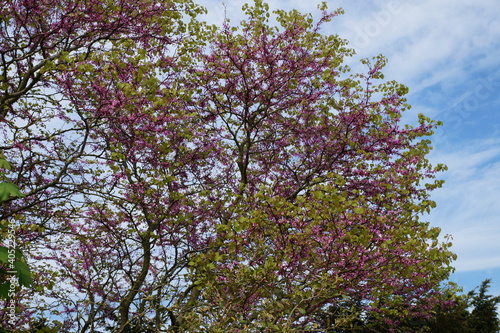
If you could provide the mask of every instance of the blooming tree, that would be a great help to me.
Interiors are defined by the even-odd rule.
[[[24,238],[29,240],[35,278],[39,277],[38,290],[24,290],[36,303],[20,302],[18,310],[27,313],[18,324],[35,317],[57,318],[59,330],[84,332],[108,329],[114,332],[236,332],[254,331],[285,332],[348,327],[357,316],[371,316],[393,330],[406,317],[424,315],[439,299],[439,283],[447,278],[454,255],[448,249],[450,243],[438,241],[439,231],[419,219],[434,206],[428,194],[443,183],[433,178],[444,166],[433,167],[425,157],[431,148],[427,138],[437,124],[421,115],[416,126],[401,125],[401,115],[408,107],[404,98],[407,88],[395,82],[382,82],[385,59],[380,56],[366,62],[367,74],[350,74],[342,59],[354,54],[339,36],[320,34],[320,28],[341,12],[324,12],[318,21],[296,11],[275,11],[277,27],[270,25],[269,7],[260,1],[244,8],[248,18],[236,28],[227,22],[217,30],[185,17],[201,10],[185,0],[164,4],[143,0],[132,6],[127,2],[66,1],[43,2],[37,7],[27,0],[7,2],[20,13],[5,20],[2,38],[20,46],[5,46],[2,105],[2,130],[6,141],[2,148],[15,166],[18,182],[27,197],[10,201],[2,212],[6,218],[19,214]],[[333,316],[344,303],[358,303],[359,311],[353,315]]]

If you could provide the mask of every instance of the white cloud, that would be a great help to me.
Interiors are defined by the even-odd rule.
[[[346,7],[346,14],[342,19],[341,34],[345,35],[358,49],[361,57],[368,57],[382,53],[390,59],[387,76],[411,86],[414,92],[444,81],[453,82],[454,78],[464,79],[464,73],[481,68],[487,68],[493,64],[498,64],[498,50],[500,31],[497,15],[500,10],[500,3],[495,1],[482,1],[478,2],[446,0],[430,1],[404,1],[400,0],[388,1],[376,1],[378,7],[367,14],[365,3],[360,0],[354,1],[339,1],[339,5]],[[470,68],[472,58],[477,59],[473,66],[478,68]]]
[[[499,140],[482,140],[446,153],[432,155],[432,160],[443,162],[449,166],[450,170],[444,177],[446,181],[444,187],[433,193],[433,199],[438,203],[438,207],[431,213],[429,219],[433,224],[441,227],[444,234],[451,234],[453,238],[453,251],[459,256],[455,266],[458,270],[463,271],[500,267],[500,204],[500,144]]]

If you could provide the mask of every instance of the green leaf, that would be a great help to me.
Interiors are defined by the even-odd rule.
[[[0,262],[8,263],[9,262],[8,257],[9,252],[9,248],[4,246],[0,246]],[[15,256],[16,260],[18,260],[22,258],[22,252],[16,249],[15,252]]]
[[[9,181],[1,183],[0,184],[0,202],[3,202],[7,200],[11,197],[17,197],[19,198],[24,196],[16,185]]]
[[[10,287],[10,283],[7,281],[3,282],[0,282],[0,299],[4,299],[8,297],[8,295]]]
[[[19,284],[27,287],[32,285],[33,283],[28,265],[25,262],[21,261],[16,261],[14,264],[17,275],[19,279]]]
[[[16,271],[16,276],[18,277],[20,285],[27,286],[25,287],[31,286],[33,282],[29,268],[24,259],[21,251],[16,249],[15,252],[14,270]],[[0,246],[0,262],[9,263],[9,248],[4,246]],[[0,270],[0,273],[5,273]]]
[[[0,263],[7,263],[8,261],[8,252],[6,247],[1,246],[0,249]]]
[[[1,155],[0,158],[0,169],[2,169],[11,170],[11,166],[8,161],[3,158],[2,157]]]
[[[365,210],[363,207],[356,207],[355,209],[354,207],[354,212],[357,214],[363,214]]]

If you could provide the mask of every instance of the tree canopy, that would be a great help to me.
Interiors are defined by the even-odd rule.
[[[405,318],[423,317],[442,300],[439,284],[448,277],[454,257],[448,241],[439,240],[439,229],[420,219],[435,206],[428,195],[443,182],[434,178],[444,165],[432,166],[426,157],[431,148],[428,137],[439,124],[420,114],[415,125],[403,124],[400,117],[409,107],[404,96],[409,89],[395,81],[383,81],[384,56],[364,61],[367,73],[351,74],[343,60],[354,55],[347,42],[336,35],[322,35],[320,29],[342,11],[329,11],[323,3],[319,20],[295,10],[270,13],[268,5],[259,0],[243,8],[248,19],[235,26],[226,21],[219,29],[196,19],[205,10],[190,1],[5,0],[0,9],[0,80],[1,148],[12,166],[9,175],[25,196],[7,196],[1,210],[2,219],[17,221],[17,242],[29,259],[35,286],[18,290],[15,318],[0,311],[3,328],[45,326],[66,332],[283,332],[350,328],[361,317],[372,318],[395,332]],[[350,303],[353,311],[338,310]]]

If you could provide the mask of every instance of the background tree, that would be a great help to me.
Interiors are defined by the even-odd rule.
[[[450,282],[442,288],[440,297],[442,301],[437,303],[435,307],[428,312],[428,316],[418,316],[401,321],[398,325],[399,331],[408,332],[449,333],[474,333],[487,332],[496,333],[499,329],[497,306],[500,302],[500,296],[486,295],[491,280],[488,279],[482,282],[478,292],[474,289],[466,294],[462,294],[462,289],[455,284]],[[368,315],[363,314],[362,305],[356,302],[346,300],[334,307],[329,309],[319,316],[324,324],[320,325],[315,329],[307,332],[357,333],[386,332],[392,328],[382,321],[375,320]],[[341,321],[349,323],[338,328],[325,329],[331,327],[331,323]]]
[[[500,322],[498,318],[497,306],[500,304],[500,296],[493,297],[492,295],[486,295],[487,291],[490,285],[491,279],[485,279],[479,288],[479,294],[474,290],[468,293],[469,298],[472,298],[470,304],[473,308],[468,321],[471,328],[477,332],[494,333],[498,332],[500,329]]]
[[[274,13],[279,27],[270,26],[268,6],[260,1],[244,8],[248,19],[235,28],[227,23],[216,31],[193,19],[189,24],[182,13],[193,16],[201,10],[187,1],[160,3],[144,0],[138,3],[81,1],[64,3],[55,0],[41,3],[7,1],[3,14],[5,47],[3,120],[4,150],[14,164],[18,184],[27,189],[26,199],[11,201],[3,216],[22,213],[22,223],[39,227],[22,237],[29,239],[36,278],[45,279],[19,311],[25,313],[17,325],[28,323],[31,314],[58,319],[62,331],[162,332],[223,332],[250,331],[284,332],[313,329],[347,329],[363,315],[394,329],[407,317],[423,315],[439,301],[439,283],[448,276],[453,255],[448,249],[451,244],[438,241],[439,231],[419,219],[434,206],[428,193],[443,183],[433,179],[443,166],[432,167],[425,157],[432,147],[425,139],[437,124],[421,115],[416,126],[400,124],[401,115],[408,107],[404,98],[407,88],[393,81],[376,83],[387,60],[380,56],[365,62],[368,73],[350,75],[342,60],[354,54],[342,38],[320,34],[320,27],[341,12],[323,12],[319,22],[296,11]],[[357,304],[352,313],[325,320],[331,312],[352,301]]]
[[[486,294],[491,280],[488,279],[482,282],[478,293],[475,289],[464,295],[461,289],[455,283],[450,283],[442,289],[441,297],[442,301],[436,304],[435,308],[431,309],[428,317],[414,317],[402,322],[400,326],[403,331],[414,332],[447,333],[488,333],[486,332],[496,333],[500,329],[498,319],[497,306],[500,302],[500,296],[495,297]],[[365,320],[362,326],[368,329],[374,329],[381,332],[388,329],[388,328],[372,322]]]
[[[458,333],[477,332],[471,328],[469,324],[470,314],[468,310],[470,306],[470,295],[461,295],[455,285],[454,287],[444,291],[443,296],[445,301],[441,304],[437,306],[435,310],[431,312],[432,316],[426,320],[419,320],[416,324],[421,327],[427,327],[429,332]]]
[[[454,332],[461,330],[464,332],[486,332],[496,333],[500,329],[500,325],[498,317],[497,307],[500,302],[500,296],[494,296],[486,294],[491,282],[491,279],[485,279],[479,287],[479,292],[476,291],[477,288],[469,292],[465,295],[455,294],[450,295],[453,300],[452,306],[444,306],[439,309],[435,316],[432,317],[428,324],[431,332]]]

